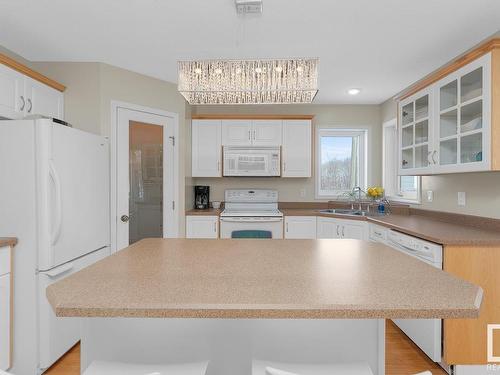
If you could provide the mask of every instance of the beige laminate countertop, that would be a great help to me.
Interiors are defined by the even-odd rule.
[[[48,287],[47,296],[57,316],[92,317],[229,318],[466,318],[478,317],[483,289],[383,245],[355,240],[255,240],[145,239],[119,252]]]
[[[14,246],[16,245],[18,240],[14,237],[0,237],[0,247],[9,246]]]
[[[364,220],[394,229],[401,232],[444,245],[470,245],[479,246],[500,245],[500,231],[485,229],[467,225],[450,223],[420,215],[411,215],[391,214],[382,216],[364,217],[348,216],[344,215],[324,214],[320,213],[318,209],[281,209],[285,216],[309,216],[332,217],[343,219],[356,220]]]

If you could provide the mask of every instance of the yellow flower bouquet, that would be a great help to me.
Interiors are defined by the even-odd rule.
[[[384,195],[384,190],[382,187],[378,186],[373,186],[375,187],[369,187],[367,190],[367,196],[373,199],[375,199],[382,198]]]

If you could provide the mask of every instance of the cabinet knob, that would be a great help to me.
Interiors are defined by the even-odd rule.
[[[408,164],[408,161],[406,160],[402,160],[402,165],[404,166]]]
[[[122,215],[120,219],[121,219],[121,221],[125,223],[129,221],[129,216],[127,215]]]

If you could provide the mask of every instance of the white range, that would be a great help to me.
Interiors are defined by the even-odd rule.
[[[225,208],[220,217],[220,238],[262,238],[283,239],[283,213],[278,210],[278,192],[275,190],[259,189],[231,189],[225,191]]]

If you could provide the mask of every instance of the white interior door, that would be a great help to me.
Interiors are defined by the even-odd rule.
[[[131,109],[117,108],[116,151],[116,250],[120,250],[141,239],[153,237],[177,237],[177,232],[175,198],[174,192],[177,185],[175,169],[175,156],[174,149],[175,145],[174,122],[173,118]]]

